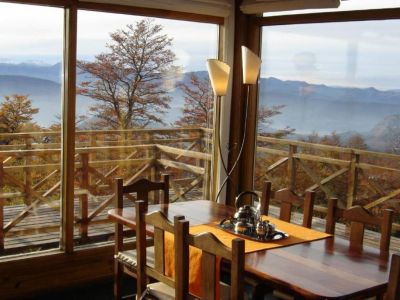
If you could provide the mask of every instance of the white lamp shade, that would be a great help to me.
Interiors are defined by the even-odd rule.
[[[260,69],[261,63],[261,59],[253,52],[243,45],[241,48],[242,52],[242,59],[243,79],[243,83],[246,84],[256,84]]]
[[[226,95],[228,85],[230,70],[230,66],[225,63],[219,60],[215,59],[208,59],[207,62],[207,67],[212,87],[215,95],[218,96],[222,96]]]

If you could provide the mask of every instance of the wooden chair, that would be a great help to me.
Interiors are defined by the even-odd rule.
[[[293,207],[303,207],[303,221],[302,226],[309,228],[311,228],[312,223],[313,211],[315,196],[315,192],[311,191],[306,191],[304,199],[303,199],[287,188],[285,188],[275,192],[274,199],[275,199],[281,202],[280,207],[280,214],[279,219],[290,223],[291,218],[291,214]],[[271,183],[265,181],[262,194],[262,213],[267,215],[271,197]]]
[[[202,272],[201,276],[202,280],[201,285],[203,294],[202,299],[211,300],[216,299],[216,283],[216,268],[211,266],[216,266],[217,256],[230,262],[230,285],[228,293],[224,293],[223,284],[221,287],[221,296],[225,294],[224,299],[239,300],[244,298],[244,272],[245,240],[237,238],[232,241],[231,248],[227,247],[221,242],[211,233],[207,232],[196,235],[191,235],[188,228],[183,228],[183,233],[184,239],[179,239],[181,244],[175,243],[177,257],[181,257],[181,263],[177,268],[179,276],[177,279],[182,285],[176,292],[177,299],[187,299],[191,298],[188,285],[189,279],[189,246],[197,248],[202,251],[202,255],[201,268]]]
[[[276,191],[273,199],[280,201],[280,214],[279,219],[287,222],[291,222],[291,214],[293,207],[303,207],[303,221],[302,226],[304,227],[311,228],[312,224],[313,211],[315,196],[315,192],[310,191],[306,191],[304,199],[303,199],[287,188]],[[261,213],[264,215],[268,215],[270,202],[272,195],[272,182],[266,181],[263,186],[261,201]],[[266,283],[255,280],[252,284],[254,293],[253,295],[253,299],[257,299],[264,298],[264,294],[271,294],[274,290]],[[282,292],[283,297],[284,299],[286,295]]]
[[[153,296],[157,299],[174,299],[181,300],[183,294],[176,291],[182,291],[182,283],[180,279],[180,274],[182,274],[182,261],[179,253],[175,249],[175,280],[165,275],[164,238],[165,231],[174,234],[174,239],[175,245],[184,245],[183,239],[186,238],[182,233],[188,231],[189,226],[189,222],[183,220],[184,216],[175,216],[173,225],[162,212],[158,211],[147,213],[147,203],[143,201],[137,201],[135,204],[136,213],[137,249],[137,300],[144,294]],[[146,245],[146,226],[154,226],[154,242],[155,260],[149,258]],[[159,282],[147,284],[149,277]]]
[[[130,275],[128,276],[136,277],[137,257],[137,253],[135,249],[135,241],[128,245],[124,245],[123,240],[123,225],[116,222],[115,229],[115,238],[114,261],[114,295],[115,299],[121,299],[121,281],[123,273]],[[131,184],[124,186],[122,178],[117,178],[114,183],[115,203],[115,207],[119,209],[123,209],[123,197],[125,196],[135,201],[131,194],[136,192],[138,200],[144,200],[147,204],[149,197],[149,193],[153,191],[158,192],[163,191],[162,197],[158,197],[161,204],[169,204],[169,175],[163,175],[163,181],[159,182],[153,182],[146,179],[141,179]],[[153,253],[153,248],[149,248],[149,252]]]
[[[366,225],[370,225],[379,227],[381,232],[380,245],[380,254],[383,258],[387,258],[389,254],[389,250],[392,226],[393,218],[393,210],[387,209],[383,210],[382,216],[374,216],[367,210],[361,206],[354,206],[348,209],[343,209],[338,207],[338,199],[334,198],[328,200],[328,210],[326,220],[326,232],[332,234],[335,232],[335,225],[338,219],[341,218],[350,223],[350,247],[355,250],[359,251],[362,250],[363,245],[364,231]]]
[[[398,254],[393,254],[392,257],[390,270],[389,279],[386,297],[386,300],[400,300],[400,255]]]

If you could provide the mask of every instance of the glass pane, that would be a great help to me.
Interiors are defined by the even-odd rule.
[[[54,8],[0,3],[0,255],[32,252],[52,248],[59,246],[60,220],[60,150],[61,74],[63,50],[63,9]]]
[[[143,178],[160,182],[162,174],[170,174],[170,202],[197,199],[207,199],[209,194],[209,170],[211,163],[211,138],[213,98],[206,69],[206,58],[216,58],[218,42],[218,26],[207,24],[104,13],[80,11],[78,25],[78,79],[76,153],[76,216],[78,221],[74,237],[80,242],[102,240],[113,233],[114,227],[107,220],[107,210],[114,206],[112,187],[115,178],[123,177],[125,185]],[[158,201],[158,196],[150,194],[150,203]],[[126,200],[126,205],[133,205],[132,198]]]
[[[292,186],[299,195],[310,189],[316,191],[319,204],[326,205],[326,198],[337,197],[344,207],[360,203],[378,214],[382,208],[390,207],[399,211],[400,165],[400,88],[398,79],[400,75],[398,50],[400,45],[400,20],[386,21],[376,21],[278,26],[263,28],[262,71],[260,85],[258,135],[258,145],[255,186],[260,190],[265,179],[272,182],[274,190]]]
[[[294,14],[305,14],[312,13],[329,12],[342,11],[365,10],[374,9],[391,8],[395,8],[400,7],[400,4],[398,0],[353,0],[349,1],[341,1],[339,8],[321,9],[309,9],[288,11],[274,12],[263,13],[264,16],[289,15]]]

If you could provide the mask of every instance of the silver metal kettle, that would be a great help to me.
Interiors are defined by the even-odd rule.
[[[234,215],[235,225],[235,232],[243,232],[248,229],[254,228],[256,225],[260,217],[260,200],[258,195],[253,191],[244,191],[237,196],[235,200],[235,206],[237,210]],[[252,206],[248,205],[241,206],[241,200],[244,195],[251,195],[257,199],[259,203],[258,207],[256,208]]]

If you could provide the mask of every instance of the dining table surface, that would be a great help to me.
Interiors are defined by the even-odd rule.
[[[390,261],[380,257],[378,249],[372,247],[364,246],[361,252],[350,249],[348,240],[335,236],[329,236],[323,239],[304,242],[271,249],[253,252],[245,254],[245,271],[249,276],[253,276],[260,280],[264,280],[272,287],[283,291],[290,292],[308,299],[337,299],[362,298],[377,295],[384,293],[388,281]],[[230,217],[235,213],[235,208],[207,200],[196,200],[160,205],[162,204],[149,205],[148,212],[160,210],[172,221],[175,215],[185,215],[185,219],[189,220],[190,226],[214,223]],[[123,209],[112,209],[108,211],[108,215],[111,220],[125,225],[131,229],[135,229],[135,207],[127,207]],[[151,233],[151,229],[147,230]]]

